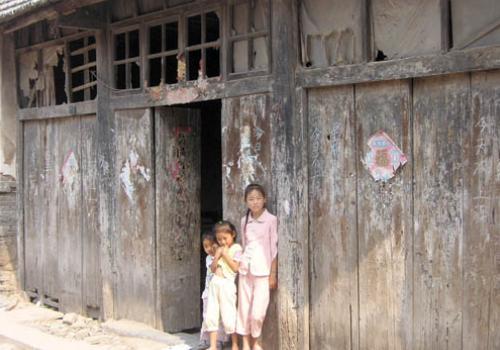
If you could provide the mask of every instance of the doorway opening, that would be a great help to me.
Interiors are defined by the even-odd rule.
[[[211,231],[214,224],[223,218],[222,187],[222,160],[221,137],[221,100],[198,103],[192,107],[200,108],[201,112],[201,216],[201,234]],[[200,249],[200,277],[200,290],[202,293],[205,287],[206,265],[206,255],[202,247]]]
[[[199,331],[202,317],[202,304],[201,295],[205,287],[206,265],[206,255],[201,245],[201,237],[204,232],[210,231],[215,223],[222,218],[222,156],[221,133],[221,100],[214,101],[156,108],[155,113],[155,146],[157,230],[159,284],[160,311],[164,330],[170,333]]]
[[[221,138],[221,104],[220,100],[198,103],[193,107],[200,108],[201,112],[201,207],[202,229],[207,230],[211,228],[213,224],[222,218],[222,161]]]
[[[206,254],[201,245],[201,236],[205,233],[211,232],[215,223],[223,218],[222,187],[222,164],[221,129],[221,100],[210,101],[195,103],[187,105],[188,108],[198,110],[200,115],[200,175],[200,262],[200,320],[202,321],[203,304],[201,297],[205,287],[205,279],[207,271],[206,262]],[[200,322],[200,327],[190,330],[194,332],[198,332],[202,326]]]

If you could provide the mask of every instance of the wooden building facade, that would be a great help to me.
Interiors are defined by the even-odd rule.
[[[267,349],[500,349],[500,108],[500,7],[495,1],[437,0],[301,0],[83,0],[77,1],[33,1],[23,9],[15,9],[15,1],[0,1],[2,120],[17,118],[18,279],[22,290],[49,306],[104,319],[125,317],[171,332],[200,327],[200,233],[221,217],[237,222],[244,211],[243,188],[250,182],[261,182],[270,190],[269,207],[279,218],[279,289],[273,296],[264,336]],[[374,180],[364,165],[370,137],[383,130],[409,160],[388,182]]]

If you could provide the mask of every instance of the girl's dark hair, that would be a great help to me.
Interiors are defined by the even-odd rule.
[[[212,232],[208,231],[202,235],[201,240],[202,244],[205,240],[209,240],[211,242],[216,243],[215,235]]]
[[[237,234],[236,227],[229,221],[225,220],[221,220],[214,225],[213,230],[214,234],[216,234],[219,232],[227,232],[233,234],[234,238],[236,238]]]
[[[264,188],[262,185],[254,183],[247,185],[247,187],[245,189],[244,195],[244,199],[246,200],[250,192],[254,191],[255,190],[261,193],[264,198],[266,198],[266,193]]]
[[[266,193],[264,187],[259,184],[253,183],[248,185],[245,189],[244,196],[245,201],[250,193],[250,192],[255,191],[253,190],[260,192],[263,197],[266,198]],[[250,209],[247,209],[246,214],[244,228],[244,232],[246,232],[246,229],[249,218],[250,213]]]

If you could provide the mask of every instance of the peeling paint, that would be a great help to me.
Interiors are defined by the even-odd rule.
[[[259,159],[258,153],[257,155],[252,148],[251,137],[251,132],[252,128],[248,125],[244,125],[240,130],[240,155],[237,163],[238,167],[241,171],[241,183],[243,188],[249,184],[255,181],[255,177],[257,169],[264,171],[264,169]]]
[[[140,164],[139,156],[135,150],[131,150],[127,159],[124,163],[121,170],[119,178],[120,178],[121,186],[130,201],[134,202],[134,194],[136,190],[136,185],[139,177],[142,177],[148,183],[151,179],[151,173],[150,169]]]
[[[283,208],[286,215],[289,216],[290,214],[290,204],[288,200],[284,200],[283,204]]]

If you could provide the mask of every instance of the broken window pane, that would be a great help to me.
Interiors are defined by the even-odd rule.
[[[253,40],[253,68],[256,70],[267,70],[268,66],[268,57],[267,42],[266,37],[261,37]]]
[[[201,44],[201,15],[197,15],[188,18],[188,46],[191,46]]]
[[[202,64],[201,60],[202,58],[201,54],[201,50],[196,50],[194,51],[190,51],[188,54],[188,80],[194,80],[198,79]]]
[[[138,57],[139,55],[139,30],[135,30],[128,33],[129,37],[129,53],[128,58]]]
[[[95,62],[96,60],[96,51],[95,49],[88,51],[88,58],[89,62]]]
[[[72,95],[72,102],[81,102],[85,100],[84,91],[82,90],[75,92]]]
[[[57,66],[53,66],[53,71],[55,91],[55,104],[58,105],[68,102],[66,91],[66,76],[64,58],[64,50],[61,46],[60,52],[57,52],[58,59]]]
[[[248,43],[247,39],[242,41],[234,41],[232,49],[232,61],[233,73],[237,73],[246,72],[249,70],[248,53]]]
[[[205,42],[209,42],[216,41],[218,40],[220,35],[219,32],[219,25],[220,27],[218,14],[215,12],[210,12],[206,14],[206,35]]]
[[[165,51],[176,50],[178,47],[178,22],[171,22],[173,23],[169,23],[165,24]]]
[[[243,4],[233,5],[232,8],[232,31],[231,35],[233,36],[248,33],[248,14],[249,8],[248,3],[241,3]]]
[[[72,74],[71,85],[73,87],[77,87],[84,84],[85,82],[84,75],[84,71],[80,71]]]
[[[133,62],[131,63],[130,64],[131,86],[132,89],[140,88],[140,67],[138,63],[139,62]]]
[[[122,34],[115,35],[115,60],[122,60],[126,58],[126,48],[125,33],[120,33]]]
[[[126,66],[125,64],[115,65],[115,87],[118,89],[126,89]]]
[[[165,57],[165,73],[166,71],[165,82],[167,84],[173,84],[177,83],[177,76],[178,62],[177,58],[174,54],[173,56],[169,56]]]
[[[156,26],[150,27],[149,32],[149,54],[153,54],[158,53],[162,51],[162,44],[161,40],[162,36],[162,27],[163,26],[160,25]]]
[[[77,50],[84,47],[84,39],[82,38],[80,39],[79,39],[69,42],[69,44],[68,44],[70,52],[73,51]]]
[[[216,77],[220,75],[220,52],[219,48],[207,48],[206,51],[206,76],[209,77]]]
[[[162,73],[161,70],[161,63],[162,59],[160,58],[149,59],[149,86],[156,86],[160,84],[161,80]]]
[[[84,56],[83,54],[79,54],[79,55],[70,56],[70,67],[73,68],[83,65],[85,60],[84,61]]]

